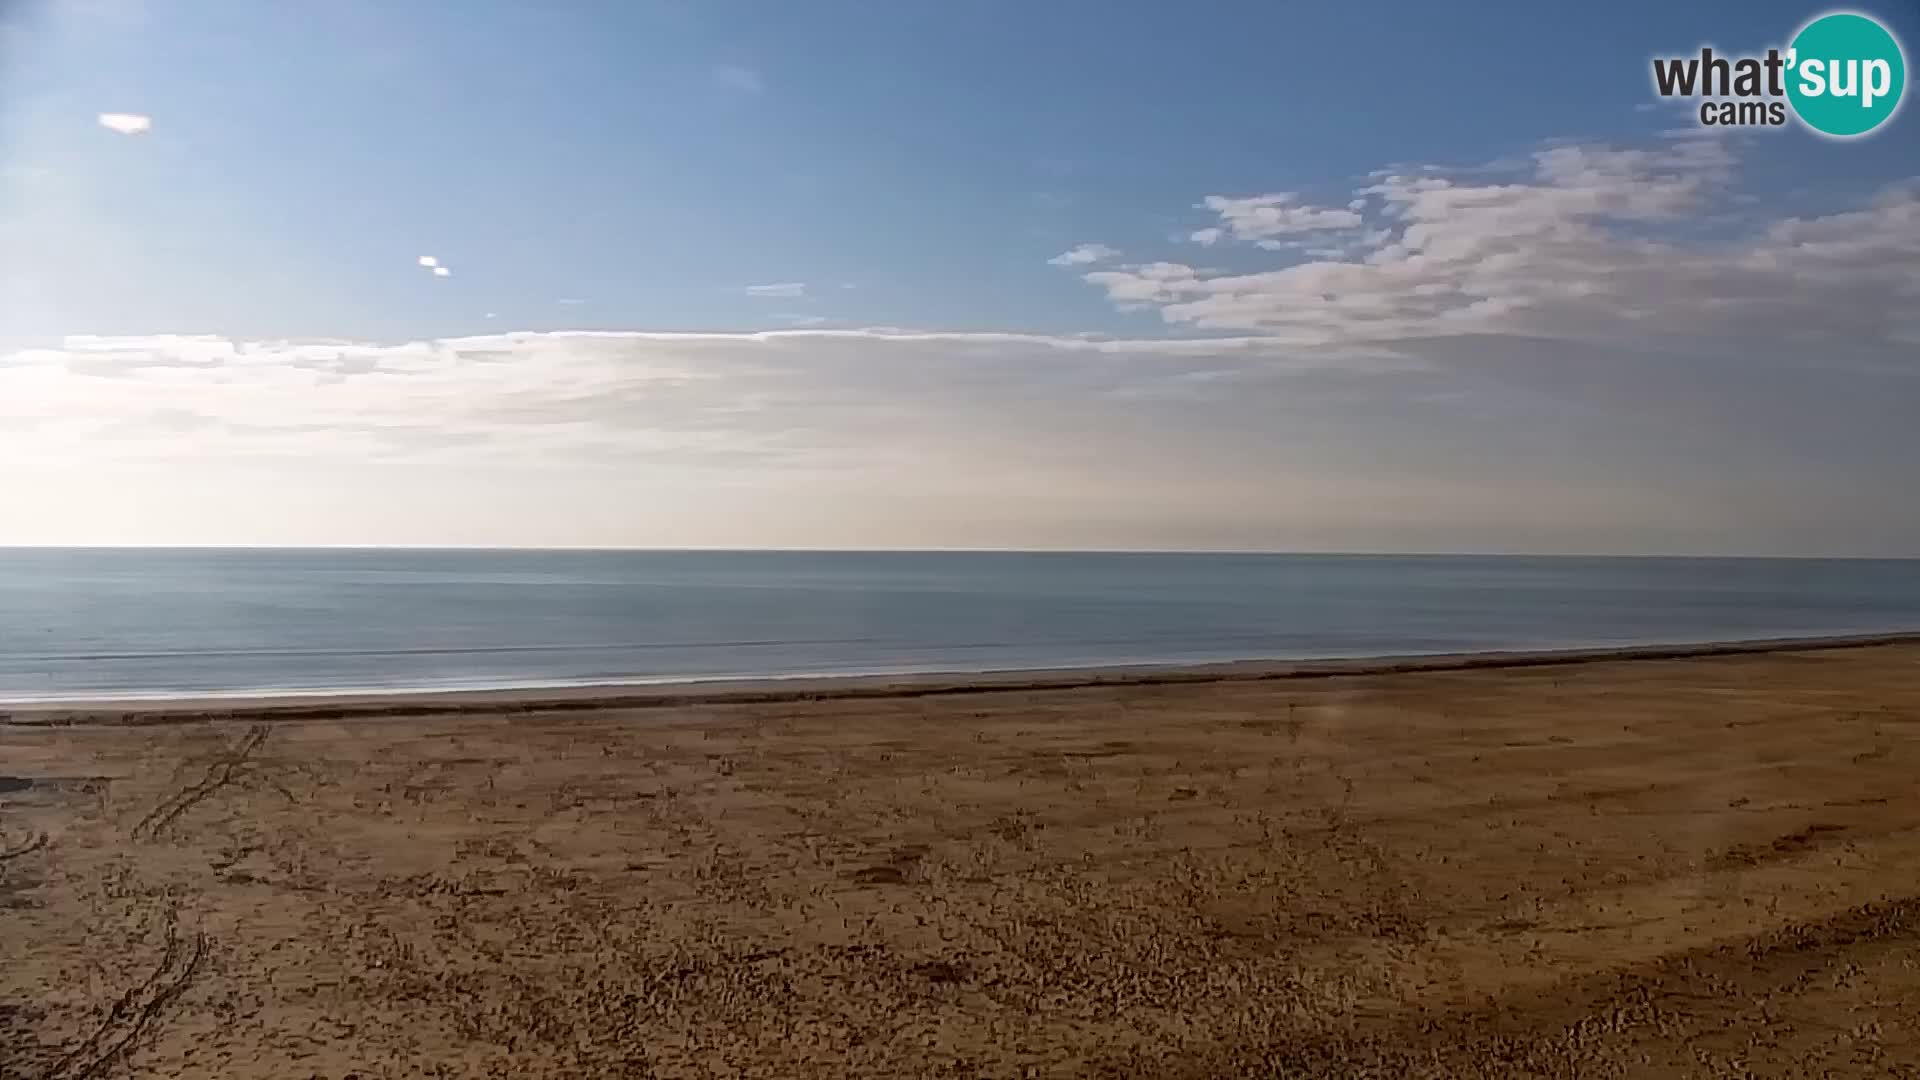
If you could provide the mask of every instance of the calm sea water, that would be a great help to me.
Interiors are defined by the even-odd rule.
[[[1120,663],[1328,657],[1705,640],[1920,629],[1920,561],[1158,554],[96,550],[0,550],[0,700],[301,690],[491,687],[806,674],[989,670]]]

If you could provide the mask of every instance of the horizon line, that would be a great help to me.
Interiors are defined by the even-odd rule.
[[[13,551],[406,552],[641,554],[838,554],[853,555],[948,554],[1071,555],[1295,556],[1385,558],[1689,559],[1803,561],[1920,561],[1920,554],[1784,554],[1651,551],[1633,552],[1585,551],[1304,549],[1260,548],[937,546],[913,547],[760,546],[658,546],[427,544],[247,544],[205,543],[43,544],[0,541],[0,552]]]

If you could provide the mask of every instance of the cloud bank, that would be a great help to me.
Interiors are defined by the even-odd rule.
[[[72,338],[55,348],[24,350],[0,360],[0,450],[14,457],[235,455],[272,452],[372,460],[455,446],[460,454],[519,454],[530,444],[577,459],[609,454],[688,453],[724,445],[733,459],[746,446],[830,452],[866,448],[882,431],[903,437],[978,424],[981,411],[1042,416],[1046,409],[1165,394],[1190,394],[1196,386],[1309,372],[1346,377],[1408,368],[1414,362],[1386,351],[1281,351],[1262,339],[1136,340],[991,333],[937,333],[894,330],[794,330],[759,333],[517,333],[399,344],[324,341],[236,342],[216,337]]]
[[[1541,149],[1522,165],[1387,170],[1375,176],[1339,206],[1312,205],[1295,194],[1205,198],[1217,221],[1193,232],[1192,240],[1217,252],[1240,244],[1282,256],[1270,268],[1219,270],[1171,259],[1092,270],[1083,276],[1122,308],[1155,311],[1169,324],[1198,330],[1249,333],[1311,346],[1473,335],[1498,335],[1628,345],[1691,343],[1727,347],[1909,349],[1920,344],[1920,184],[1892,185],[1864,205],[1811,217],[1762,218],[1738,198],[1734,149],[1715,139],[1690,135],[1636,148],[1569,145]]]
[[[1291,192],[1197,196],[1182,240],[1150,262],[1090,243],[1053,258],[1122,307],[1156,314],[1169,337],[818,328],[759,333],[506,333],[423,341],[238,341],[212,336],[83,337],[0,356],[0,472],[23,522],[109,521],[140,536],[175,505],[206,506],[189,540],[449,541],[447,521],[462,521],[459,542],[950,544],[1512,550],[1650,550],[1920,553],[1920,503],[1907,497],[1920,434],[1920,188],[1906,183],[1819,213],[1769,214],[1741,192],[1734,147],[1711,139],[1668,138],[1646,146],[1550,145],[1517,164],[1388,169],[1330,197]],[[800,281],[748,286],[756,298],[804,297]],[[203,529],[251,514],[262,524],[245,536]],[[89,541],[105,533],[32,533],[28,539]],[[295,500],[301,491],[335,491],[334,503]]]

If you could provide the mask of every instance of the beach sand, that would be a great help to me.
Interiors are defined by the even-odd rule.
[[[1445,670],[1265,671],[1223,679],[1128,679],[1106,685],[868,688],[703,698],[700,692],[441,701],[429,708],[198,706],[19,713],[0,727],[0,1077],[69,1080],[125,1076],[241,1078],[847,1076],[1920,1076],[1920,644]]]

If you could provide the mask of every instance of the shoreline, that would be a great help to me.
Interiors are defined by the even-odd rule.
[[[933,697],[975,694],[1266,681],[1699,658],[1844,649],[1920,643],[1920,630],[1864,634],[1532,650],[1505,650],[1313,660],[1246,660],[1196,664],[1143,664],[970,672],[772,677],[472,690],[419,690],[270,693],[215,697],[183,695],[169,697],[0,702],[0,727],[142,726],[223,721],[269,722],[403,719],[446,715],[479,716],[842,700]]]

